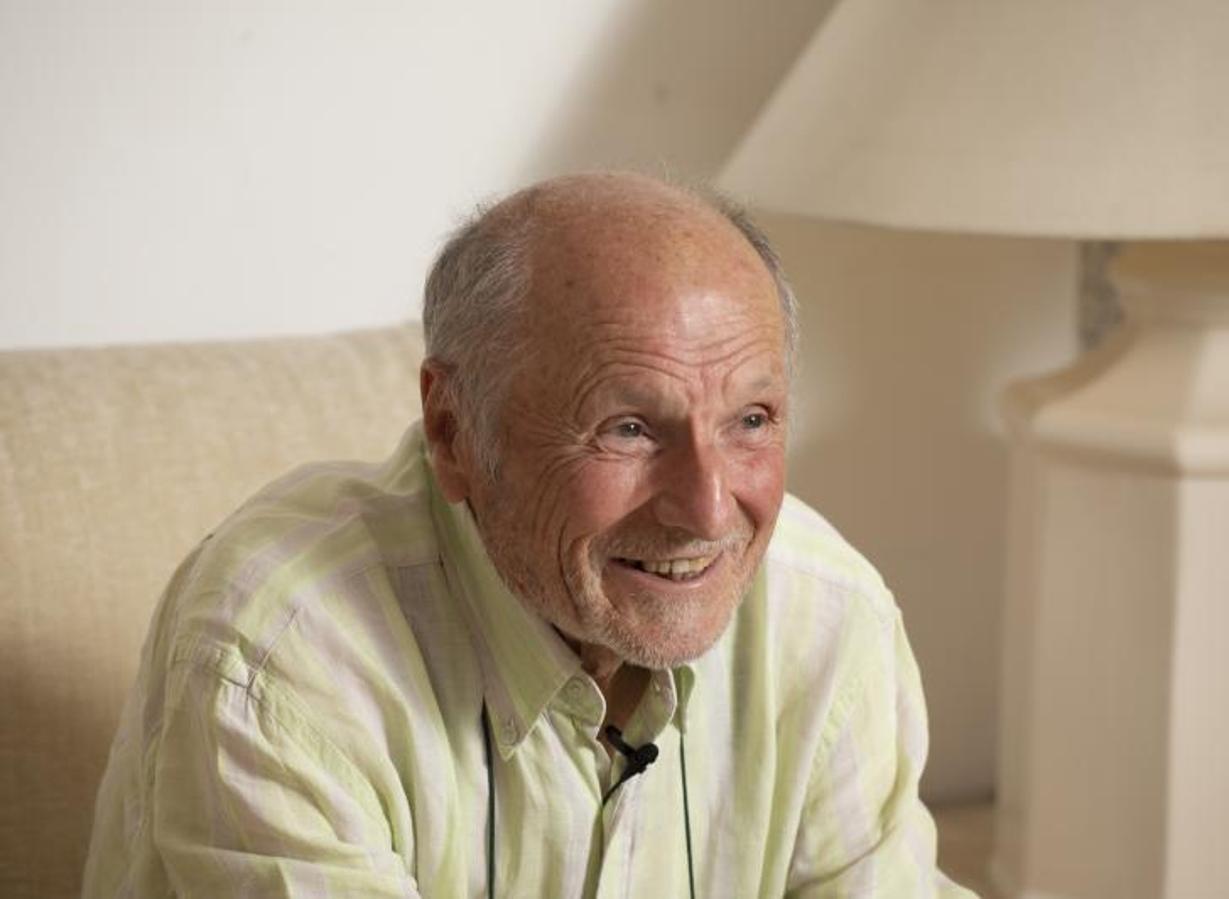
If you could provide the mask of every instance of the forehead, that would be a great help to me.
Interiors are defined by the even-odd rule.
[[[762,260],[742,234],[719,213],[696,204],[642,202],[591,206],[548,222],[534,234],[532,283],[525,313],[531,337],[542,340],[541,351],[550,353],[609,335],[613,338],[639,336],[644,341],[680,351],[730,339],[739,334],[783,334],[784,327],[775,282]]]

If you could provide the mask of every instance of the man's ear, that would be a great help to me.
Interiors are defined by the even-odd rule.
[[[427,358],[420,368],[420,385],[423,425],[429,454],[436,479],[446,500],[453,503],[465,500],[471,494],[470,458],[464,447],[460,432],[458,411],[455,407],[455,392],[448,387],[447,380],[452,374],[436,360]]]

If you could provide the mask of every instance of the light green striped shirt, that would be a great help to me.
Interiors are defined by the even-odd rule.
[[[597,742],[605,701],[566,643],[508,592],[493,569],[465,505],[447,505],[435,488],[416,425],[385,465],[327,464],[302,468],[265,489],[234,515],[179,568],[155,616],[100,792],[86,877],[85,896],[484,896],[487,891],[488,790],[495,795],[495,882],[498,896],[680,897],[689,895],[681,752],[685,758],[697,897],[874,897],[970,896],[935,871],[935,827],[915,791],[928,744],[919,677],[894,602],[874,571],[815,512],[787,498],[763,566],[728,631],[711,651],[690,665],[656,672],[624,735],[634,746],[654,740],[661,755],[646,772],[626,782],[603,808],[601,797],[624,769]],[[488,775],[481,718],[485,704],[491,725],[492,766]]]

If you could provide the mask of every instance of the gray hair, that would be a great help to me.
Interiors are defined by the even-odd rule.
[[[743,236],[757,253],[773,279],[781,311],[785,332],[787,370],[792,378],[799,337],[799,316],[797,299],[792,286],[785,272],[781,260],[766,234],[752,218],[746,208],[726,195],[711,189],[693,192],[700,200],[723,215]]]
[[[498,453],[498,413],[525,341],[517,322],[531,280],[530,253],[531,217],[508,215],[502,207],[480,206],[448,239],[433,264],[426,281],[422,314],[426,356],[447,372],[442,388],[449,393],[453,406],[472,428],[471,448],[490,477],[495,475]]]
[[[449,391],[454,406],[472,430],[470,448],[490,478],[496,476],[500,449],[499,416],[507,388],[526,356],[526,338],[518,322],[532,279],[531,256],[533,231],[537,221],[533,187],[519,197],[525,201],[481,206],[451,234],[436,259],[426,280],[422,315],[426,355],[448,374],[442,389]],[[792,376],[798,339],[798,304],[780,259],[767,237],[742,206],[714,190],[679,187],[681,192],[720,214],[740,232],[757,253],[773,278],[785,328],[787,370]]]

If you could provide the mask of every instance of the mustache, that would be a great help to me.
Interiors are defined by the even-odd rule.
[[[753,539],[750,529],[740,528],[716,540],[697,539],[694,535],[664,532],[622,535],[616,535],[594,548],[593,553],[596,557],[634,559],[670,559],[714,556],[726,551],[735,551],[743,548]]]

